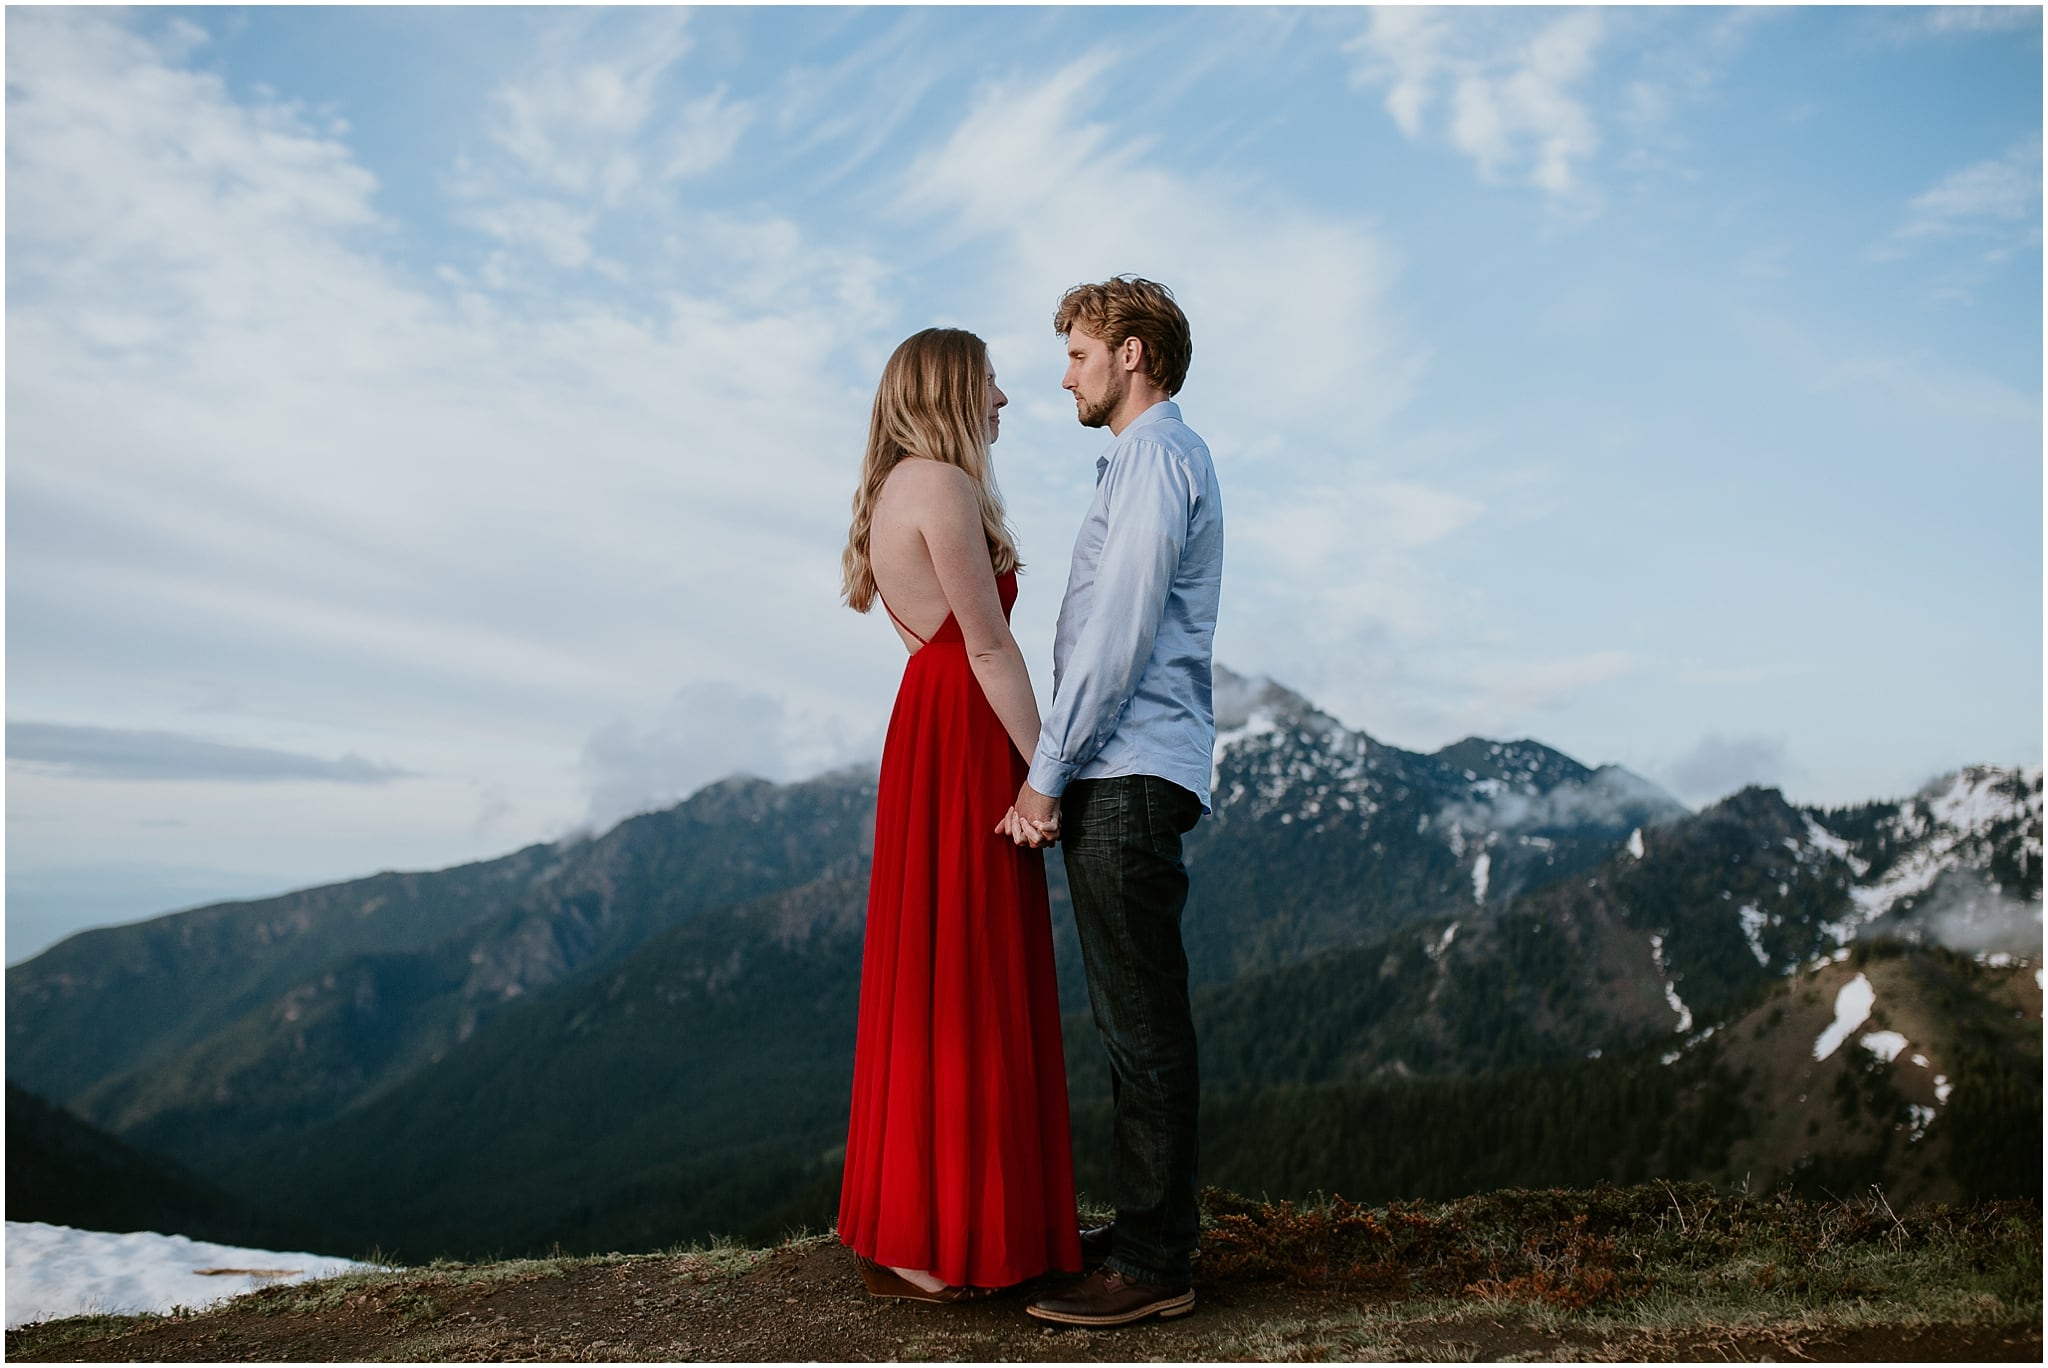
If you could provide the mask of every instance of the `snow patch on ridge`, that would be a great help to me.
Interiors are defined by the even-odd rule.
[[[1665,999],[1679,1019],[1674,1031],[1682,1035],[1691,1031],[1693,1024],[1692,1014],[1680,997],[1668,973],[1663,956],[1663,936],[1653,933],[1649,938],[1654,962],[1662,982]]]
[[[1946,872],[1982,868],[1982,858],[1969,858],[2001,823],[2039,816],[2038,766],[2016,772],[2023,791],[2018,797],[2009,792],[2015,772],[1991,767],[1974,767],[1961,771],[1902,804],[1896,816],[1888,820],[1889,834],[1903,849],[1899,857],[1874,883],[1850,887],[1851,912],[1839,921],[1822,924],[1822,930],[1839,945],[1847,944],[1867,925],[1890,912],[1903,900],[1923,898]],[[1859,880],[1868,874],[1870,865],[1847,852],[1847,844],[1809,817],[1806,824],[1814,847],[1845,858]],[[2021,859],[2039,859],[2037,835],[2031,850],[2022,848]]]
[[[1754,905],[1746,904],[1738,909],[1738,915],[1745,940],[1751,952],[1761,966],[1768,967],[1770,962],[1769,954],[1761,943],[1760,932],[1768,920],[1767,915]]]
[[[221,1245],[147,1232],[109,1233],[34,1222],[6,1221],[6,1328],[37,1321],[89,1313],[118,1314],[162,1313],[177,1305],[199,1310],[257,1288],[375,1267],[341,1258],[303,1253],[283,1253]],[[249,1270],[206,1274],[206,1269]]]
[[[1426,952],[1433,961],[1440,960],[1451,946],[1459,929],[1460,923],[1454,921],[1445,929],[1440,938],[1431,945],[1426,946]]]
[[[1909,1122],[1909,1141],[1917,1141],[1923,1138],[1928,1126],[1936,1116],[1936,1109],[1922,1104],[1908,1104]]]
[[[1875,991],[1865,975],[1860,973],[1838,992],[1835,1007],[1835,1019],[1816,1040],[1812,1048],[1815,1061],[1827,1060],[1857,1030],[1868,1020],[1875,1003]]]

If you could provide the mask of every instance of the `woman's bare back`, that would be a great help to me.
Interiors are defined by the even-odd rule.
[[[936,519],[957,518],[958,501],[946,487],[948,479],[965,479],[964,472],[934,461],[911,457],[900,462],[886,479],[875,505],[870,532],[869,557],[878,591],[907,650],[914,651],[939,628],[952,610],[933,564],[926,533]]]

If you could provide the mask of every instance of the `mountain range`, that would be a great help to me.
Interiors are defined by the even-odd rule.
[[[1245,1191],[1340,1190],[1354,1199],[1455,1195],[1491,1186],[1660,1176],[1819,1189],[1879,1181],[1896,1202],[2039,1193],[2041,771],[1977,767],[1937,780],[1911,799],[1821,811],[1751,788],[1696,814],[1625,769],[1587,767],[1537,742],[1469,739],[1427,756],[1381,744],[1278,685],[1218,671],[1215,808],[1187,841],[1193,890],[1184,923],[1203,1059],[1205,1175]],[[435,873],[393,874],[78,934],[8,972],[7,1079],[352,1253],[374,1246],[401,1256],[655,1247],[716,1232],[763,1235],[831,1221],[850,1070],[873,796],[872,771],[845,771],[786,786],[736,776],[602,833]],[[1057,855],[1048,861],[1081,1183],[1105,1191],[1107,1096]]]

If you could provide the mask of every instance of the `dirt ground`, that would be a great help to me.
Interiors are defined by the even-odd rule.
[[[1147,1361],[1348,1359],[1658,1361],[2041,1361],[2042,1329],[1865,1325],[1854,1329],[1595,1329],[1505,1307],[1478,1307],[1427,1317],[1386,1298],[1267,1282],[1204,1284],[1198,1272],[1196,1312],[1177,1320],[1104,1331],[1053,1328],[1028,1318],[1022,1308],[1041,1287],[1015,1289],[987,1301],[947,1307],[870,1300],[846,1252],[828,1239],[777,1249],[735,1276],[690,1256],[579,1264],[474,1281],[425,1269],[309,1309],[305,1288],[271,1288],[209,1312],[85,1326],[59,1321],[7,1333],[7,1358],[20,1361],[720,1360],[725,1361]]]

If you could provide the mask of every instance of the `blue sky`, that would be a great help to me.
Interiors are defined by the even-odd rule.
[[[901,656],[887,626],[837,605],[837,565],[874,377],[900,337],[934,323],[980,331],[1012,401],[996,460],[1028,566],[1015,626],[1044,692],[1053,616],[1102,437],[1074,424],[1049,318],[1067,285],[1131,270],[1172,284],[1195,329],[1183,411],[1215,450],[1229,518],[1220,661],[1280,680],[1385,742],[1428,751],[1470,735],[1539,738],[1590,764],[1623,763],[1698,806],[1754,781],[1817,804],[1902,796],[1962,764],[2041,762],[2041,22],[2039,9],[256,9],[13,9],[7,11],[7,958],[16,961],[72,929],[232,896],[490,856],[668,802],[733,769],[790,779],[876,756]]]

